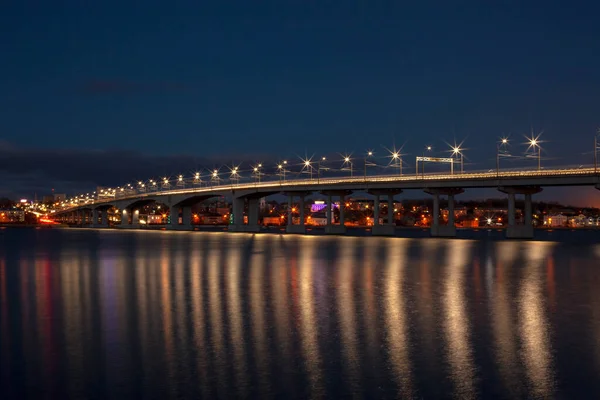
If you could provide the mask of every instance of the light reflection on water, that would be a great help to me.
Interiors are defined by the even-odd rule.
[[[425,398],[532,397],[599,397],[600,343],[599,245],[536,242],[258,235],[207,233],[60,231],[5,230],[4,229],[0,235],[0,398],[46,397],[176,398],[279,397],[302,398],[349,397]]]

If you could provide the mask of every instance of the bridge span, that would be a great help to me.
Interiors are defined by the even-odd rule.
[[[312,193],[322,193],[330,206],[337,196],[343,205],[345,197],[354,192],[364,192],[374,196],[374,224],[372,231],[374,235],[393,235],[395,230],[393,218],[380,225],[379,210],[382,195],[391,210],[394,196],[407,190],[422,190],[433,196],[433,213],[431,235],[449,237],[456,236],[454,217],[454,198],[469,188],[496,188],[508,196],[508,223],[506,233],[507,238],[533,238],[532,211],[532,196],[546,187],[557,186],[594,186],[600,190],[600,177],[597,168],[561,168],[527,171],[503,171],[493,170],[453,174],[432,173],[416,175],[388,175],[347,177],[294,179],[280,179],[242,183],[234,181],[225,184],[214,184],[196,185],[192,183],[190,187],[162,188],[158,185],[118,188],[105,195],[98,194],[94,197],[71,201],[53,215],[59,220],[85,222],[91,213],[91,225],[97,227],[108,227],[108,209],[117,208],[122,214],[121,228],[139,228],[139,208],[155,201],[169,206],[171,218],[170,230],[192,230],[192,206],[205,200],[219,196],[231,197],[233,220],[228,231],[241,232],[258,232],[259,199],[274,194],[285,194],[289,205],[298,198],[300,215],[299,224],[293,224],[292,211],[289,206],[286,232],[291,233],[304,233],[304,199]],[[344,211],[340,206],[339,224],[332,223],[330,211],[325,229],[326,233],[345,234]],[[517,224],[515,216],[515,200],[517,195],[524,196],[524,224]],[[449,216],[447,225],[439,224],[440,196],[447,196]],[[244,223],[243,212],[247,208],[248,222]]]

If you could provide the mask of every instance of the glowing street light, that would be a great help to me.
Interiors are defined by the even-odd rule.
[[[453,156],[457,156],[460,155],[461,170],[461,174],[464,173],[464,156],[460,147],[460,145],[456,145],[452,147],[452,154]]]
[[[376,165],[375,164],[368,162],[368,158],[373,156],[374,155],[373,151],[369,150],[368,150],[365,155],[364,160],[364,178],[366,181],[367,173],[367,168],[368,164],[370,166]]]
[[[353,163],[349,155],[345,155],[343,158],[343,165],[341,166],[349,165],[350,174],[351,178],[353,175]],[[348,170],[348,168],[342,168],[342,170]]]
[[[322,168],[322,163],[323,163],[328,159],[324,156],[317,161],[317,180],[319,183],[320,179],[320,173],[321,169],[326,170],[328,169],[326,168]]]
[[[425,158],[425,152],[431,152],[433,149],[433,147],[429,145],[427,146],[426,146],[423,152],[423,158]],[[422,164],[422,175],[424,178],[425,166],[425,162],[423,159]],[[418,176],[418,160],[417,162],[417,170],[416,172]]]
[[[285,181],[285,176],[286,170],[285,166],[287,163],[287,161],[282,161],[284,162],[277,164],[278,174],[280,178],[280,183],[282,179],[284,183]]]
[[[539,139],[542,133],[541,133],[536,136],[535,137],[532,130],[531,135],[531,137],[526,137],[528,140],[528,148],[527,150],[531,149],[533,150],[533,154],[531,155],[535,156],[537,151],[538,167],[538,171],[542,170],[541,169],[541,149],[540,145],[541,141]]]
[[[260,183],[261,177],[260,167],[261,169],[263,164],[259,163],[257,165],[253,167],[253,175],[254,175],[256,180]]]
[[[505,157],[510,157],[507,150],[508,142],[509,144],[508,138],[504,137],[497,143],[497,152],[496,163],[497,175],[499,175],[500,159],[501,155]]]
[[[390,155],[391,159],[390,164],[394,163],[394,166],[398,166],[399,168],[399,173],[402,177],[402,155],[400,151],[395,150],[391,151],[390,150]]]
[[[301,172],[308,171],[305,173],[309,173],[310,174],[310,178],[312,181],[313,177],[313,168],[311,164],[311,159],[307,159],[302,159],[303,163],[303,167]]]

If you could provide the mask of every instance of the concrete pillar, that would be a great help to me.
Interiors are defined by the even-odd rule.
[[[433,196],[433,212],[431,226],[434,227],[439,227],[439,212],[440,208],[439,201],[439,194],[435,193]]]
[[[453,227],[455,226],[455,222],[454,201],[454,195],[449,193],[448,198],[448,225]]]
[[[259,220],[259,212],[260,202],[258,198],[249,198],[248,201],[248,225],[251,226],[258,226]]]
[[[534,229],[532,223],[532,194],[542,192],[542,187],[530,186],[516,186],[512,187],[500,187],[499,190],[508,195],[508,225],[506,231],[506,237],[516,239],[529,239],[534,237]],[[524,194],[525,205],[524,210],[524,223],[519,225],[516,224],[515,207],[515,198],[516,194]]]
[[[101,226],[104,227],[108,227],[109,223],[108,222],[108,209],[103,209],[101,213]]]
[[[345,225],[345,217],[344,213],[345,203],[345,196],[342,195],[338,198],[340,198],[340,212],[339,223],[340,227],[344,227]]]
[[[168,229],[174,230],[178,230],[179,228],[179,217],[180,207],[178,206],[170,206],[169,209],[170,223],[168,227]]]
[[[288,227],[293,225],[293,216],[292,212],[293,202],[293,197],[292,195],[288,195],[288,219],[287,223]]]
[[[380,211],[379,202],[379,195],[375,195],[374,200],[373,218],[373,222],[374,226],[379,226]]]
[[[526,193],[525,196],[524,225],[527,226],[532,226],[532,196],[530,193]]]
[[[305,222],[304,217],[305,219],[304,209],[304,205],[305,205],[304,201],[304,197],[302,194],[299,198],[299,206],[300,220],[299,222],[300,226],[304,227],[305,226]]]
[[[127,209],[123,209],[121,212],[121,226],[125,227],[129,226],[130,222],[130,213]],[[103,219],[104,217],[105,211],[103,211],[102,213]]]
[[[131,225],[135,226],[133,227],[138,227],[139,225],[139,210],[133,210],[132,213],[132,221]]]
[[[515,193],[508,193],[508,225],[509,227],[513,227],[516,225],[515,220]]]
[[[302,234],[306,232],[304,220],[304,198],[305,194],[303,193],[299,195],[299,210],[300,220],[298,225],[294,225],[293,222],[292,208],[293,200],[293,195],[288,194],[288,224],[286,228],[286,233],[300,233]]]
[[[327,223],[327,227],[330,227],[332,224],[332,205],[333,207],[332,200],[332,196],[330,195],[328,195],[326,211]]]
[[[248,198],[248,224],[243,224],[243,214],[238,224],[233,227],[232,231],[251,232],[259,232],[260,230],[259,222],[260,198]],[[236,208],[238,207],[243,210],[244,199],[242,197],[237,204],[236,202]]]
[[[192,227],[192,210],[191,206],[183,206],[182,209],[182,220],[181,229],[190,230]]]
[[[99,216],[98,211],[97,209],[93,209],[92,212],[92,226],[98,226],[99,224]]]
[[[395,226],[394,217],[394,209],[393,202],[394,204],[393,194],[388,194],[388,225],[393,226]]]
[[[454,195],[464,192],[459,188],[451,188],[445,189],[439,188],[441,189],[433,189],[428,191],[433,197],[433,209],[432,222],[430,232],[433,237],[452,237],[456,236],[456,228],[454,222]],[[439,225],[440,199],[440,195],[448,195],[448,225]]]

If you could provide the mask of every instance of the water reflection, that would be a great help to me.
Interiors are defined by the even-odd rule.
[[[543,296],[544,283],[543,278],[543,265],[552,248],[552,243],[546,242],[531,242],[526,245],[524,253],[525,258],[524,273],[519,292],[519,313],[521,338],[523,346],[523,356],[528,377],[535,396],[541,398],[548,398],[552,394],[553,388],[552,363],[550,347],[550,335]]]
[[[571,355],[590,355],[578,362],[577,375],[597,377],[600,349],[600,292],[594,289],[600,257],[597,245],[585,249],[546,242],[482,242],[458,240],[313,237],[211,233],[105,232],[83,231],[43,232],[33,240],[24,229],[0,241],[0,385],[2,398],[36,397],[211,398],[244,397],[336,398],[357,397],[379,398],[502,397],[506,398],[599,397],[600,385],[595,379],[573,380]],[[12,252],[5,251],[9,239]]]
[[[465,277],[471,255],[471,243],[467,241],[447,241],[446,267],[444,289],[444,322],[446,339],[448,347],[448,357],[450,365],[450,373],[454,382],[456,398],[475,398],[476,394],[475,383],[475,371],[470,340],[470,322],[467,309],[468,303],[465,295],[466,289]]]

